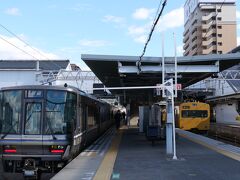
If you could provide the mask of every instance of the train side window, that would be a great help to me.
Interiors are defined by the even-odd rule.
[[[90,106],[88,106],[88,111],[87,124],[88,128],[90,128],[96,125],[96,113],[95,112],[97,111],[96,107]]]
[[[2,102],[2,92],[0,92],[0,132],[2,128],[2,122],[3,124],[2,119],[3,121],[2,116],[2,107],[3,109]]]
[[[84,105],[82,105],[81,108],[81,124],[82,126],[81,129],[83,133],[86,129],[86,127],[87,121],[86,123],[87,117],[87,107]]]
[[[46,118],[44,123],[45,125],[44,130],[45,134],[52,134],[50,133],[59,134],[66,134],[70,133],[75,129],[77,116],[77,96],[76,94],[64,91],[50,90],[48,91],[47,92],[47,97],[46,101],[45,114]]]
[[[208,111],[206,110],[182,110],[182,118],[201,118],[205,117],[204,118],[208,117]]]

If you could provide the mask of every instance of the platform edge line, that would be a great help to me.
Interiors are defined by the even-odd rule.
[[[111,144],[97,171],[93,179],[94,180],[110,180],[113,170],[114,166],[118,151],[120,143],[121,143],[122,135],[123,133],[121,129],[119,132],[117,132],[112,140]]]

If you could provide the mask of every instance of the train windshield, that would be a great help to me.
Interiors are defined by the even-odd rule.
[[[76,114],[77,96],[76,94],[64,91],[48,90],[47,92],[47,96],[45,110],[45,116],[46,118],[44,123],[45,123],[44,133],[47,134],[67,134],[72,131],[73,126],[76,121]]]
[[[183,110],[182,113],[182,117],[185,118],[204,118],[208,117],[208,111],[206,110]]]
[[[20,132],[20,123],[22,108],[22,91],[20,90],[11,90],[7,91],[3,91],[1,94],[1,98],[0,117],[1,122],[0,123],[0,133],[4,133],[9,134],[7,133],[15,134],[19,134]]]

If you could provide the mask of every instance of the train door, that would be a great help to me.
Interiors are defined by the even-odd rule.
[[[24,109],[23,128],[22,140],[22,144],[25,148],[22,148],[22,154],[43,154],[42,144],[43,140],[42,132],[43,118],[43,99],[39,98],[40,97],[37,98],[29,97],[29,93],[28,91],[26,94],[25,92],[24,106],[23,104]],[[30,92],[31,93],[42,94],[42,91],[36,92],[38,91],[33,91],[35,92]]]

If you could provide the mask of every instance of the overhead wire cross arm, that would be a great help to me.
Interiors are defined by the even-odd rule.
[[[153,32],[161,16],[165,6],[167,2],[167,0],[163,0],[165,1],[163,2],[161,10],[157,17],[153,23],[153,25],[148,36],[148,38],[144,46],[144,48],[139,60],[139,61],[136,62],[136,66],[138,67],[139,72],[141,72],[141,62],[144,55],[146,51],[148,43],[150,42]]]

